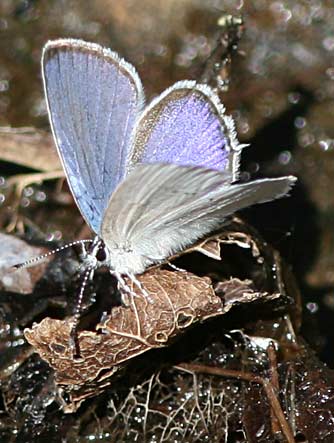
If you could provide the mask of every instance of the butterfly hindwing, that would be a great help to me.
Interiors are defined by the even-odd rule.
[[[229,170],[234,181],[238,176],[239,158],[242,145],[238,143],[232,118],[225,114],[225,110],[218,97],[209,86],[198,84],[193,81],[180,81],[165,91],[146,108],[137,123],[135,128],[133,149],[130,159],[130,169],[137,163],[171,163],[186,166],[199,166],[219,170]]]
[[[102,236],[110,250],[131,250],[137,257],[141,257],[144,267],[176,253],[213,230],[221,227],[225,219],[235,212],[256,203],[266,202],[286,195],[295,181],[292,176],[273,179],[266,179],[240,184],[230,184],[230,177],[227,173],[196,167],[185,167],[169,164],[152,164],[150,165],[138,165],[119,186],[111,198],[102,226]]]

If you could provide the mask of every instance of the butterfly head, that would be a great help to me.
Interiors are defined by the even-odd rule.
[[[88,269],[95,270],[101,267],[106,266],[111,269],[109,255],[109,251],[103,240],[98,237],[95,237],[94,241],[86,247],[85,245],[82,245],[82,250],[80,256],[81,264],[81,268],[84,270]]]

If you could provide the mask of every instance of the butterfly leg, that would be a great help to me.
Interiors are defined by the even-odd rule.
[[[177,267],[177,266],[168,261],[167,263],[169,267],[170,267],[174,270],[181,272],[188,272],[185,269]]]
[[[153,300],[149,294],[138,279],[136,277],[134,274],[127,274],[127,275],[131,280],[138,288],[144,296],[148,301],[149,303],[153,303]]]
[[[84,294],[84,292],[88,282],[93,279],[95,268],[87,268],[85,272],[78,297],[73,317],[72,327],[70,337],[69,343],[73,353],[74,358],[80,357],[80,348],[78,340],[77,330],[80,317],[81,312],[82,314],[82,309]]]
[[[132,297],[138,297],[138,296],[127,284],[123,278],[122,275],[116,272],[112,271],[110,271],[111,275],[112,275],[117,279],[118,287],[121,293],[122,299],[123,304],[127,306],[128,304],[124,298],[123,295],[127,294]]]
[[[138,293],[137,295],[126,283],[121,274],[111,271],[110,272],[111,274],[115,276],[118,282],[119,286],[123,291],[131,296],[136,297],[138,297]],[[153,303],[152,299],[139,280],[132,274],[127,274],[127,276],[132,282],[135,285],[139,288],[142,295],[151,303]]]

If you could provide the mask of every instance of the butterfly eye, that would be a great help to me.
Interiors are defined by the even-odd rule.
[[[99,262],[104,262],[106,260],[107,256],[106,252],[104,247],[102,247],[97,251],[96,258]]]

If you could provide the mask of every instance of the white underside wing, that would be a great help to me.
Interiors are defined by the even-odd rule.
[[[178,252],[211,231],[222,226],[227,217],[239,210],[257,203],[262,203],[286,195],[295,181],[294,177],[285,177],[274,179],[264,179],[242,184],[231,184],[231,177],[228,173],[193,167],[184,167],[168,164],[153,164],[149,165],[138,165],[118,187],[112,196],[102,223],[101,235],[110,253],[110,264],[118,273],[139,273],[144,271],[147,266],[165,259],[169,256]]]

